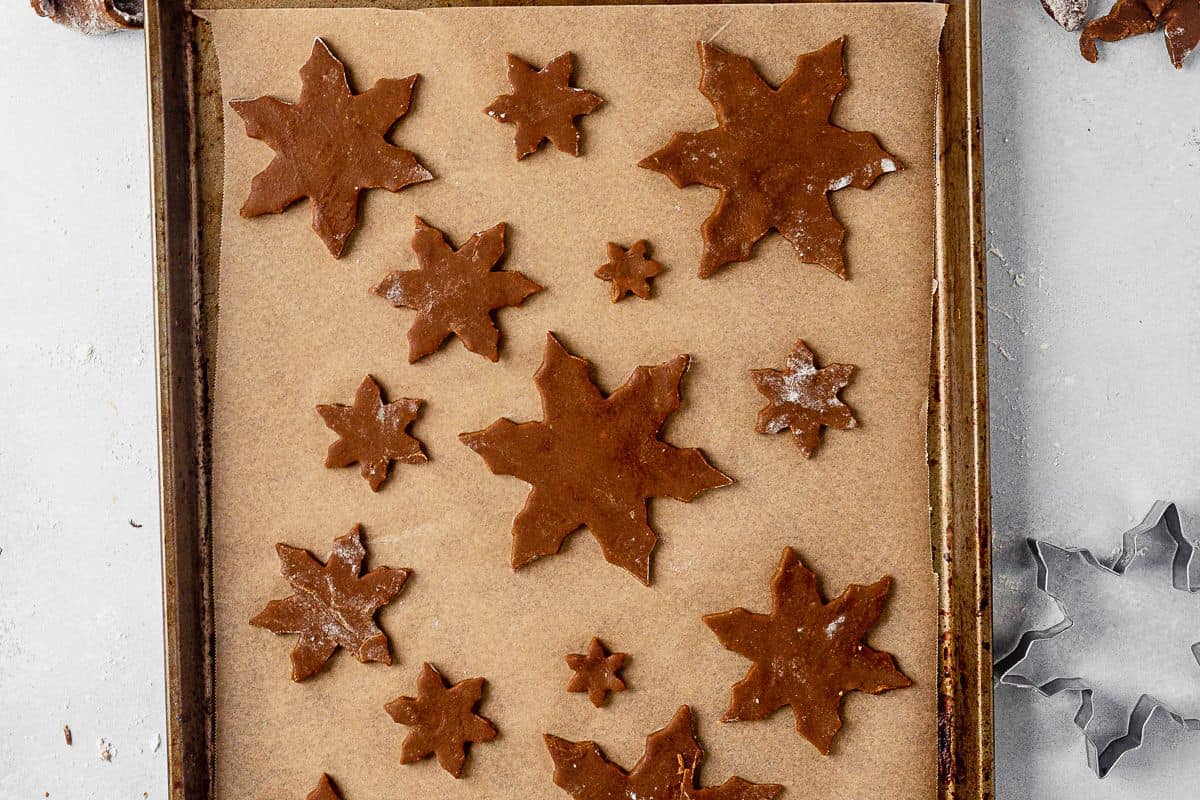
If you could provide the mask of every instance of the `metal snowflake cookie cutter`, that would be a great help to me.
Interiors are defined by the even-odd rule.
[[[1121,548],[1109,563],[1105,563],[1084,548],[1066,548],[1032,538],[1027,540],[1037,566],[1037,587],[1054,602],[1063,618],[1049,627],[1025,631],[1012,650],[994,663],[994,673],[999,683],[1031,689],[1048,698],[1065,692],[1077,692],[1080,696],[1080,705],[1072,720],[1083,734],[1089,767],[1100,778],[1104,778],[1122,756],[1142,745],[1146,727],[1154,711],[1160,709],[1187,731],[1200,731],[1200,718],[1188,716],[1151,694],[1142,693],[1129,711],[1125,733],[1105,741],[1100,740],[1090,728],[1095,715],[1094,688],[1087,678],[1062,676],[1039,681],[1021,674],[1020,668],[1038,643],[1059,636],[1072,627],[1074,622],[1053,587],[1048,554],[1055,553],[1065,557],[1076,557],[1107,576],[1123,576],[1129,567],[1141,554],[1139,540],[1156,532],[1165,533],[1174,548],[1171,558],[1171,582],[1173,589],[1192,594],[1200,592],[1200,585],[1193,584],[1189,571],[1197,547],[1183,535],[1178,512],[1173,502],[1157,501],[1140,523],[1123,534]],[[1191,656],[1200,664],[1200,641],[1190,645]]]

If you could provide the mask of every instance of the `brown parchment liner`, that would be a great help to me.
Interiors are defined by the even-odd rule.
[[[345,256],[335,263],[310,231],[304,203],[282,215],[243,221],[236,210],[272,152],[244,135],[236,115],[225,114],[226,153],[213,422],[213,559],[216,636],[216,797],[300,797],[319,771],[329,771],[354,796],[504,800],[558,798],[541,733],[600,741],[612,760],[632,765],[648,732],[663,726],[682,702],[695,707],[711,783],[732,774],[788,786],[786,797],[934,797],[937,593],[930,565],[926,422],[934,229],[934,108],[941,5],[853,4],[442,9],[414,12],[358,10],[210,11],[225,101],[268,93],[292,101],[314,36],[325,36],[362,92],[378,78],[421,73],[414,104],[396,134],[439,178],[401,193],[368,192]],[[511,522],[529,487],[493,474],[454,437],[504,416],[523,421],[542,416],[532,383],[548,329],[593,363],[600,385],[613,390],[635,366],[692,353],[682,407],[668,424],[667,439],[703,450],[738,483],[686,503],[652,500],[651,518],[660,535],[650,589],[603,561],[591,536],[576,532],[560,554],[514,573],[508,565]],[[698,38],[751,56],[770,81],[781,82],[799,54],[846,34],[849,81],[833,117],[846,128],[871,130],[906,166],[867,191],[836,192],[834,210],[847,227],[848,283],[797,260],[780,236],[764,239],[752,259],[701,282],[699,226],[717,195],[701,187],[685,190],[634,164],[677,131],[712,127],[712,109],[699,93]],[[827,759],[796,734],[786,709],[761,724],[717,722],[748,662],[722,649],[700,616],[739,605],[765,612],[769,579],[783,545],[793,546],[822,577],[827,595],[889,573],[897,582],[871,645],[892,652],[916,686],[877,697],[847,696],[844,727]],[[301,685],[287,680],[289,640],[249,627],[248,616],[283,588],[271,547],[278,540],[318,550],[354,521],[365,525],[370,564],[413,567],[407,592],[379,616],[394,645],[395,666],[363,665],[339,652],[323,675]],[[408,242],[418,213],[459,241],[499,221],[509,222],[509,265],[549,288],[524,306],[498,313],[503,336],[499,365],[468,353],[455,342],[416,365],[406,364],[404,335],[412,316],[366,293],[387,271],[415,266]],[[827,436],[816,459],[800,458],[790,440],[753,433],[760,399],[746,370],[777,362],[799,336],[860,369],[844,395],[859,412],[861,428]],[[353,471],[321,466],[330,435],[311,408],[348,395],[368,372],[392,394],[429,398],[417,430],[432,460],[372,495]],[[505,89],[504,52],[542,63],[568,48],[577,55],[576,82],[604,95],[607,104],[584,120],[583,158],[541,151],[519,163],[511,159],[511,133],[480,110]],[[381,709],[387,699],[412,691],[421,662],[429,660],[455,679],[479,674],[490,680],[482,707],[501,737],[474,750],[462,780],[453,781],[433,764],[399,765],[404,734]],[[565,691],[562,659],[594,634],[633,654],[620,704],[598,710]],[[669,270],[658,278],[654,302],[613,304],[591,273],[607,242],[646,237]]]

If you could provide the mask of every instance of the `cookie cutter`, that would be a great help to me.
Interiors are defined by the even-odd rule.
[[[1149,693],[1141,694],[1130,712],[1126,732],[1106,742],[1098,741],[1088,728],[1094,714],[1093,687],[1081,677],[1057,677],[1040,683],[1013,672],[1026,658],[1036,642],[1057,636],[1072,626],[1073,622],[1059,597],[1051,590],[1047,551],[1056,551],[1067,556],[1077,555],[1092,567],[1115,576],[1122,576],[1138,555],[1139,538],[1158,532],[1165,533],[1174,544],[1171,571],[1172,584],[1175,589],[1191,593],[1200,593],[1200,585],[1193,584],[1190,574],[1191,563],[1196,553],[1197,547],[1183,535],[1177,508],[1173,502],[1157,501],[1139,524],[1123,533],[1121,551],[1107,564],[1085,548],[1067,548],[1029,537],[1027,543],[1037,564],[1037,587],[1056,604],[1063,618],[1047,628],[1029,630],[1022,633],[1013,649],[994,663],[994,675],[1000,684],[1032,689],[1048,698],[1066,692],[1077,692],[1080,696],[1080,705],[1072,720],[1083,735],[1089,767],[1098,778],[1105,777],[1122,756],[1142,746],[1146,727],[1155,710],[1161,710],[1187,731],[1200,731],[1200,718],[1189,717]],[[1200,641],[1190,646],[1193,655],[1200,664]]]

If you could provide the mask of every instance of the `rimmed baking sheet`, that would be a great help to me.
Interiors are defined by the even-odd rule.
[[[407,393],[406,377],[423,373],[399,370],[388,359],[400,361],[403,355],[403,322],[392,309],[370,303],[363,289],[362,310],[381,341],[376,352],[363,352],[359,362],[331,353],[322,369],[313,369],[299,385],[282,381],[282,397],[271,397],[291,404],[297,420],[303,420],[302,431],[294,442],[296,453],[285,453],[282,460],[302,464],[300,482],[316,481],[306,489],[319,495],[326,494],[332,482],[345,498],[355,498],[349,508],[342,502],[342,507],[326,516],[327,524],[296,523],[277,536],[273,531],[287,526],[280,515],[286,516],[289,503],[276,508],[264,507],[262,520],[266,521],[264,530],[248,531],[247,521],[235,521],[229,525],[220,522],[223,509],[243,507],[248,497],[237,497],[238,502],[218,504],[215,529],[208,524],[208,481],[216,478],[217,498],[220,499],[222,472],[215,476],[207,459],[206,424],[209,421],[213,396],[203,391],[211,388],[212,379],[226,369],[225,352],[221,345],[221,326],[227,314],[237,313],[225,307],[215,318],[211,311],[216,307],[214,289],[229,290],[230,283],[238,280],[237,266],[225,268],[226,259],[235,258],[228,248],[221,256],[221,282],[211,281],[215,273],[213,233],[218,229],[213,213],[213,198],[220,198],[213,184],[223,173],[204,167],[213,165],[214,108],[219,112],[220,96],[213,102],[214,66],[211,42],[205,34],[189,31],[200,43],[195,76],[198,82],[192,85],[200,90],[196,95],[199,125],[199,147],[188,154],[190,167],[200,166],[192,173],[194,187],[188,182],[188,202],[191,203],[194,236],[189,244],[177,256],[186,253],[187,261],[162,261],[165,247],[160,247],[161,287],[164,310],[164,426],[169,434],[164,438],[164,480],[168,483],[165,503],[167,517],[168,599],[175,598],[168,619],[174,713],[179,715],[173,720],[172,754],[175,782],[181,797],[209,796],[215,752],[218,758],[229,758],[229,752],[241,754],[247,751],[242,745],[220,756],[221,748],[227,742],[235,744],[235,734],[222,731],[229,718],[221,708],[238,681],[230,682],[222,692],[222,659],[244,646],[243,655],[262,660],[247,669],[246,675],[255,674],[256,690],[276,686],[283,693],[301,691],[306,702],[315,696],[313,686],[290,687],[281,673],[287,643],[244,625],[243,617],[255,610],[250,596],[233,598],[234,589],[221,589],[226,576],[219,558],[236,554],[254,571],[254,580],[231,580],[226,586],[244,585],[255,603],[278,594],[283,584],[276,577],[270,546],[279,537],[320,550],[340,531],[333,520],[338,519],[348,525],[359,520],[368,525],[368,535],[377,530],[383,538],[396,535],[394,551],[382,545],[375,562],[418,567],[418,576],[423,569],[412,562],[414,554],[433,557],[435,550],[416,546],[410,529],[407,542],[402,524],[398,535],[396,520],[406,515],[398,514],[399,487],[394,487],[397,497],[386,499],[363,495],[364,485],[357,483],[352,470],[341,476],[319,469],[319,462],[303,458],[316,446],[318,454],[326,442],[327,433],[307,415],[313,403],[348,399],[348,392],[365,371],[375,372],[394,391]],[[971,241],[970,229],[964,234],[961,226],[972,222],[969,212],[964,218],[947,214],[963,186],[951,182],[950,172],[962,166],[953,166],[952,151],[957,140],[945,136],[946,120],[952,117],[949,103],[943,103],[941,150],[943,156],[937,165],[930,160],[925,166],[922,177],[922,154],[902,159],[913,162],[905,177],[933,182],[936,175],[942,175],[939,193],[930,195],[930,239],[936,238],[939,258],[929,271],[937,270],[939,293],[936,297],[935,324],[933,326],[933,397],[929,415],[933,461],[928,493],[934,511],[934,550],[940,581],[936,582],[932,570],[928,570],[925,603],[915,603],[914,607],[927,608],[930,618],[925,622],[929,644],[940,634],[945,649],[939,654],[928,648],[928,663],[921,663],[922,655],[915,650],[906,663],[902,653],[902,664],[918,674],[926,692],[925,709],[916,721],[916,728],[929,731],[925,756],[914,757],[927,764],[912,772],[917,785],[926,785],[932,791],[934,785],[962,796],[973,796],[974,791],[985,791],[990,752],[982,751],[989,740],[990,708],[986,701],[986,681],[978,681],[981,660],[985,663],[991,660],[983,650],[985,640],[982,617],[976,613],[982,606],[981,588],[986,586],[986,558],[980,544],[987,541],[981,534],[986,530],[986,517],[981,514],[980,497],[986,498],[986,473],[978,460],[984,444],[976,419],[973,430],[954,418],[972,420],[971,414],[978,413],[980,382],[977,351],[962,344],[962,332],[956,329],[965,309],[970,320],[974,314],[974,291],[977,289],[974,261],[950,262],[951,250],[960,245],[963,237]],[[595,359],[599,368],[596,370],[601,383],[612,389],[636,363],[652,363],[675,354],[666,350],[692,351],[698,358],[686,392],[695,393],[700,406],[681,410],[681,419],[672,425],[672,432],[679,432],[681,442],[704,446],[720,465],[738,477],[739,470],[752,472],[763,465],[741,464],[737,451],[741,447],[713,440],[713,431],[704,425],[705,419],[746,412],[739,405],[746,405],[752,411],[758,398],[752,394],[726,403],[724,399],[713,400],[707,409],[703,399],[719,392],[704,392],[705,360],[710,360],[708,378],[717,375],[721,369],[740,370],[743,366],[735,358],[722,365],[720,354],[707,341],[703,347],[695,346],[695,335],[685,324],[665,337],[665,349],[651,347],[646,343],[647,353],[628,353],[613,344],[603,335],[603,327],[628,324],[637,317],[621,318],[620,314],[646,314],[646,309],[636,306],[614,309],[600,307],[599,311],[617,313],[602,325],[582,325],[589,281],[599,283],[590,278],[590,270],[582,271],[579,283],[559,292],[563,296],[554,301],[542,298],[542,309],[537,311],[536,298],[530,301],[529,311],[513,311],[502,315],[502,326],[510,333],[511,361],[499,367],[473,364],[453,342],[450,350],[435,357],[440,363],[432,364],[427,372],[438,373],[440,381],[463,380],[474,387],[494,386],[494,374],[505,374],[502,384],[494,388],[503,388],[502,398],[490,404],[493,414],[469,424],[447,411],[440,424],[430,415],[429,436],[438,443],[434,463],[442,461],[448,469],[473,476],[487,491],[497,491],[505,496],[497,500],[487,520],[460,520],[456,530],[442,532],[452,536],[462,528],[485,528],[486,531],[472,534],[470,542],[479,545],[480,568],[497,561],[504,567],[504,553],[507,546],[506,526],[503,517],[518,508],[524,487],[488,475],[470,453],[455,453],[451,427],[464,430],[479,427],[502,413],[524,420],[540,415],[528,380],[541,350],[541,338],[532,332],[549,326],[564,333],[564,337],[580,352]],[[458,668],[455,658],[466,657],[466,650],[480,653],[480,646],[453,653],[445,660],[449,638],[438,639],[438,634],[431,632],[435,616],[432,606],[422,608],[419,581],[411,587],[413,595],[394,615],[383,618],[400,651],[400,663],[381,676],[379,670],[365,668],[348,658],[335,659],[334,671],[322,685],[316,685],[316,694],[345,692],[370,695],[363,699],[362,728],[380,741],[380,753],[364,754],[362,762],[349,773],[358,774],[369,763],[378,767],[379,774],[407,777],[394,759],[402,733],[376,709],[385,699],[408,690],[418,661],[427,657],[442,664],[455,677],[487,672],[487,662],[474,669],[465,664]],[[364,217],[365,227],[358,232],[357,256],[354,250],[334,266],[321,252],[303,250],[313,244],[320,245],[307,230],[305,211],[300,208],[269,222],[272,230],[285,237],[284,250],[278,251],[281,242],[272,242],[268,250],[286,253],[291,246],[301,248],[295,256],[303,271],[291,276],[300,281],[314,280],[312,283],[294,287],[314,299],[330,282],[331,275],[339,276],[333,283],[345,279],[335,288],[339,296],[358,298],[359,284],[379,277],[376,273],[408,265],[405,262],[405,246],[408,236],[408,215],[386,202],[396,200],[396,196],[367,200]],[[681,226],[677,253],[669,240],[665,243],[672,262],[672,273],[663,277],[663,299],[675,294],[677,301],[718,315],[723,287],[747,283],[752,271],[761,281],[762,294],[756,298],[736,297],[737,300],[753,299],[768,306],[778,299],[780,286],[794,286],[798,279],[835,281],[831,277],[814,274],[820,271],[796,266],[780,242],[764,243],[759,252],[763,262],[732,267],[727,282],[711,281],[705,284],[695,280],[684,241],[697,238],[686,226]],[[874,576],[867,573],[887,569],[885,564],[844,563],[834,552],[826,559],[818,552],[822,541],[810,533],[787,535],[786,530],[762,538],[744,563],[745,574],[731,579],[718,602],[714,594],[710,609],[707,606],[700,612],[741,604],[760,608],[765,601],[765,581],[777,556],[777,543],[795,544],[826,576],[827,588],[833,592],[850,580],[867,580]],[[645,649],[639,674],[646,685],[627,710],[630,716],[614,719],[615,714],[576,719],[577,713],[567,714],[558,725],[554,721],[544,721],[532,727],[546,727],[571,738],[587,738],[592,736],[607,744],[612,755],[628,763],[640,748],[640,736],[664,722],[676,700],[668,700],[668,696],[678,696],[677,690],[656,697],[654,676],[656,673],[653,653]],[[627,601],[614,603],[614,624],[619,630],[621,617],[643,613],[647,591],[599,560],[590,542],[576,540],[568,553],[539,566],[541,577],[554,576],[553,579],[586,583],[588,580],[599,580],[605,587],[615,586],[624,591],[623,583],[630,582]],[[695,694],[711,694],[711,698],[690,701],[702,705],[707,702],[712,713],[702,718],[701,735],[712,752],[708,773],[714,778],[736,771],[759,780],[789,781],[762,769],[757,771],[727,756],[738,746],[722,744],[723,729],[737,726],[719,726],[713,720],[724,702],[728,686],[695,686]],[[712,498],[690,506],[659,500],[653,510],[664,534],[659,552],[659,582],[667,582],[672,574],[666,571],[663,562],[670,563],[672,549],[685,547],[685,536],[691,537],[690,514],[711,518],[721,507],[715,492]],[[551,284],[555,276],[578,274],[586,256],[578,252],[571,253],[556,260],[550,251],[538,251],[540,237],[517,235],[512,241],[513,266]],[[185,322],[174,309],[171,285],[181,286],[178,266],[173,273],[169,264],[183,264],[195,281],[188,281],[186,292],[201,299],[200,313],[190,317],[199,337],[185,345],[174,332]],[[833,764],[835,772],[842,769],[858,747],[862,752],[876,748],[852,741],[833,759],[808,761],[811,756],[798,747],[803,743],[793,736],[778,740],[784,745],[776,757],[800,759],[809,774]],[[280,63],[259,93],[294,96],[296,68],[306,54],[307,45],[298,54],[282,46],[277,57]],[[666,180],[648,173],[629,178],[644,183],[650,196],[658,201],[669,199],[688,208],[678,213],[706,214],[711,197],[681,193],[671,187],[653,186],[656,178],[666,184]],[[776,352],[789,343],[798,330],[773,330],[769,324],[763,326],[759,352],[746,352],[746,358],[753,356],[764,364],[779,360],[783,352]],[[887,131],[870,122],[869,106],[848,102],[853,87],[840,105],[838,117],[847,127],[868,127],[881,135],[885,145],[889,144]],[[523,677],[538,685],[558,689],[561,656],[556,651],[552,658],[533,659],[546,665],[524,665]],[[457,217],[450,201],[436,199],[432,194],[420,199],[423,208],[446,202],[442,215],[448,218],[435,220],[449,228],[458,239],[491,222],[484,220],[454,221]],[[856,729],[864,734],[871,729],[872,705],[884,698],[865,698],[865,702],[848,704],[847,717],[854,721],[847,726],[847,738]],[[852,219],[860,205],[866,210],[873,202],[888,207],[885,182],[872,191],[862,193],[837,208],[844,218]],[[350,63],[358,88],[365,88],[376,77],[368,60],[356,51],[351,40],[343,42],[350,52],[340,53]],[[781,79],[789,61],[782,57],[771,59],[764,52],[760,36],[741,48],[754,53],[757,62],[774,79]],[[706,642],[705,655],[721,663],[721,676],[733,679],[740,675],[741,664],[734,658]],[[663,121],[656,126],[666,131],[707,126],[711,117],[704,116],[706,106],[697,105],[694,120]],[[829,292],[861,291],[872,280],[872,268],[868,262],[857,272],[848,284],[835,284]],[[852,460],[846,443],[846,448],[835,445],[832,436],[828,453],[822,455],[823,463],[829,467],[849,467]],[[519,741],[523,724],[504,709],[505,694],[497,688],[490,701],[501,709],[496,714],[502,724],[507,716]],[[503,760],[487,762],[487,749],[481,747],[474,768],[482,774],[503,775]],[[262,365],[254,359],[229,364],[228,380],[243,378]],[[249,164],[269,153],[259,145],[257,150],[249,146],[258,143],[225,141],[227,148],[247,144],[243,151]],[[220,538],[225,530],[241,529],[245,535],[246,553]],[[203,401],[190,400],[194,429],[180,436],[177,426],[188,411],[189,402],[183,395],[190,392]],[[296,749],[284,743],[272,748],[277,760],[265,763],[251,755],[249,764],[271,763],[272,774],[287,772],[278,765],[278,753]],[[886,423],[864,419],[864,429],[854,434],[871,437],[872,429],[885,440]],[[199,612],[197,618],[209,627],[181,630],[179,615]],[[418,779],[432,780],[431,787],[445,787],[441,780],[447,777],[429,769],[416,768]],[[769,722],[771,733],[787,732],[791,727],[785,711]],[[226,176],[229,182],[240,181],[244,185],[255,168],[243,166]],[[258,726],[260,731],[284,731],[281,726],[263,718],[250,718],[251,727]],[[237,437],[227,438],[218,421],[215,442],[218,464],[223,443],[233,444]],[[909,538],[908,543],[899,547],[912,555],[930,541],[922,537]],[[913,515],[912,499],[905,506],[909,515],[901,527],[912,532],[921,526]],[[171,144],[163,128],[160,140],[161,165],[164,166]],[[556,166],[548,162],[538,174],[540,180],[554,182]],[[170,241],[171,224],[163,217],[160,225],[160,246]],[[438,491],[433,469],[428,477],[433,483],[428,488],[428,497],[444,496],[449,484]],[[870,354],[861,352],[858,362],[854,355],[830,354],[838,359],[854,363],[870,362]],[[839,320],[835,312],[834,319],[816,325],[828,324],[832,341],[838,324],[849,325],[849,318]],[[205,365],[201,355],[212,355],[214,346],[220,354],[205,373],[198,368]],[[184,667],[182,653],[199,654],[203,663]],[[361,340],[363,331],[341,331],[347,335],[342,347]],[[598,149],[604,146],[603,127],[589,129]],[[861,401],[870,406],[870,377],[863,379]],[[947,38],[965,21],[955,19],[955,9],[951,8]],[[955,83],[943,77],[943,100],[952,96]],[[904,625],[896,620],[894,610],[886,623],[895,632],[903,632]],[[633,209],[636,213],[630,219],[642,219],[655,212],[653,207]],[[221,555],[214,561],[207,537],[213,533]],[[703,636],[710,635],[701,630],[695,641],[682,634],[681,642],[699,647]],[[852,237],[849,247],[855,247],[855,239],[858,238],[858,247],[870,247],[870,233],[863,237]],[[547,694],[546,700],[567,709],[579,710],[562,702],[558,694]],[[240,292],[231,296],[264,299],[258,289]],[[964,524],[970,525],[970,540],[952,536],[954,530],[964,530]],[[722,8],[711,7],[711,26],[715,31]],[[222,628],[223,603],[229,602],[230,625]],[[585,251],[584,245],[567,238],[567,251]],[[152,41],[161,43],[166,27],[152,30]],[[696,70],[694,64],[685,79],[688,88],[694,85]],[[237,320],[239,329],[254,317],[253,309],[247,309],[248,315]],[[820,45],[820,30],[812,31],[814,40],[801,50]],[[172,343],[182,352],[191,349],[186,364],[171,347]],[[923,329],[917,333],[928,342],[929,322],[927,313]],[[181,387],[190,376],[202,379],[188,390]],[[468,781],[450,786],[449,791],[463,791],[469,788]],[[325,331],[308,331],[316,341],[325,341]],[[446,508],[439,519],[454,519],[455,509]],[[188,462],[187,453],[203,455],[205,460]],[[216,576],[216,591],[205,585],[209,576]],[[783,440],[768,443],[768,447],[792,446]],[[551,643],[528,652],[544,655]],[[243,277],[262,273],[253,268],[240,272]],[[211,650],[205,651],[215,641],[217,646],[215,667]],[[782,307],[764,316],[767,319],[786,312]],[[160,210],[166,211],[167,198],[159,194]],[[214,705],[211,679],[216,676],[217,693]],[[793,790],[802,797],[804,782],[798,783]],[[182,480],[178,470],[196,469]],[[909,424],[906,429],[910,438],[915,431],[925,433]],[[425,571],[436,574],[437,563],[430,563]],[[714,535],[722,519],[711,519]],[[703,536],[690,539],[697,548],[704,540]],[[553,787],[546,784],[546,797],[555,796]],[[168,87],[156,80],[156,91],[163,92]],[[436,596],[431,587],[425,599],[433,602]],[[934,735],[935,722],[940,726],[940,743]],[[922,418],[924,417],[925,396],[919,398]],[[820,336],[813,336],[813,344],[821,350]],[[338,774],[337,764],[321,766]],[[944,58],[944,69],[952,66],[952,57]],[[839,451],[847,458],[845,464],[838,464]],[[220,769],[217,770],[217,786],[223,786]],[[965,102],[962,114],[969,117],[969,103]],[[866,114],[867,121],[856,119],[853,114]],[[900,587],[895,602],[904,603]],[[851,62],[852,87],[855,79],[854,61]],[[339,34],[344,39],[349,38],[343,25]],[[303,19],[322,12],[304,12]],[[669,664],[658,665],[658,673],[669,667]],[[985,719],[979,713],[986,707],[989,714]],[[310,43],[312,30],[306,31],[301,38],[308,37]],[[941,752],[942,758],[935,764],[935,752]],[[877,388],[887,385],[886,379],[874,385]],[[881,633],[889,646],[894,640]],[[421,72],[435,72],[436,64]],[[699,97],[689,90],[689,101]],[[702,292],[694,296],[684,294],[693,290]],[[853,252],[851,252],[851,270],[855,270]],[[923,503],[920,518],[927,519]],[[227,639],[222,639],[222,630],[229,630]],[[735,41],[728,42],[735,50],[739,45]],[[807,320],[821,315],[807,313]],[[966,187],[970,198],[974,185]],[[228,418],[236,426],[236,414]],[[966,395],[971,399],[967,403],[960,400]],[[262,552],[254,553],[253,542]],[[338,48],[338,37],[330,37]],[[604,83],[601,74],[592,76]],[[215,627],[212,602],[215,599]],[[576,314],[571,303],[578,302]],[[230,232],[222,232],[227,242]],[[583,539],[585,534],[577,534],[575,539]],[[334,752],[326,760],[336,760]],[[401,476],[401,481],[410,477],[408,473]],[[864,69],[865,74],[880,71]],[[504,136],[493,137],[504,143]],[[883,249],[885,242],[874,242]],[[190,530],[183,523],[190,519]],[[667,531],[678,531],[672,538]],[[942,616],[932,613],[941,608]],[[928,272],[924,284],[928,291]],[[800,467],[810,467],[810,463],[801,463]],[[907,691],[916,695],[921,689]],[[853,40],[847,54],[853,52]],[[529,219],[521,227],[529,228]],[[487,398],[479,398],[483,407]],[[476,370],[481,370],[477,378],[473,377]],[[831,537],[836,543],[842,536]],[[970,615],[960,614],[961,607]],[[606,209],[612,219],[613,209]],[[882,280],[884,272],[875,273]],[[933,132],[927,131],[931,143]],[[647,143],[655,137],[648,134]],[[556,270],[568,270],[566,273],[556,273]],[[966,287],[965,296],[958,293]],[[261,228],[253,233],[261,236]],[[401,200],[406,207],[409,199]],[[957,9],[960,14],[969,9]],[[208,288],[208,294],[198,290]],[[761,442],[751,442],[756,448]],[[788,476],[776,476],[780,481]],[[508,577],[511,573],[496,573]],[[241,702],[235,708],[245,708]],[[874,259],[862,258],[863,263]],[[217,389],[218,404],[221,390]],[[948,402],[951,397],[958,405]],[[703,554],[701,549],[692,555]],[[316,19],[310,21],[320,27]],[[702,357],[702,350],[710,357]],[[717,288],[706,288],[708,283]],[[371,510],[371,501],[377,501]],[[970,640],[974,630],[975,641]],[[261,743],[270,743],[269,737]],[[868,366],[866,374],[872,376]],[[514,579],[524,582],[524,577]]]

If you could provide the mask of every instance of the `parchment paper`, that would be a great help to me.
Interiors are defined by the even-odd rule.
[[[393,134],[439,177],[402,193],[368,192],[346,254],[335,262],[311,230],[306,201],[281,215],[243,221],[236,211],[272,153],[227,110],[213,440],[218,798],[302,798],[325,770],[338,779],[348,800],[377,798],[523,800],[561,798],[541,734],[594,740],[627,768],[641,755],[645,735],[665,724],[680,704],[693,705],[707,756],[701,778],[713,785],[731,775],[787,785],[786,798],[933,797],[935,777],[936,592],[930,561],[925,433],[934,230],[934,109],[940,5],[825,5],[460,9],[411,11],[208,11],[217,44],[224,101],[267,94],[294,101],[314,35],[325,36],[362,92],[378,78],[421,73],[412,110]],[[650,517],[660,536],[651,588],[605,562],[587,532],[573,534],[562,553],[514,573],[509,566],[510,528],[529,486],[491,473],[455,436],[506,416],[518,421],[542,418],[532,379],[549,329],[593,364],[601,386],[612,391],[634,367],[688,352],[695,357],[666,439],[699,448],[738,482],[688,503],[652,500]],[[850,82],[833,115],[846,128],[871,130],[907,167],[868,190],[836,192],[835,211],[848,227],[846,283],[817,267],[801,265],[777,234],[759,244],[753,260],[699,281],[700,224],[717,200],[712,189],[678,190],[666,177],[633,166],[677,131],[712,127],[714,112],[698,91],[698,38],[750,55],[770,81],[786,78],[797,56],[844,34]],[[916,686],[877,697],[852,692],[844,704],[845,727],[827,758],[796,734],[786,707],[766,722],[723,724],[717,720],[750,663],[721,647],[700,616],[738,606],[768,611],[768,584],[784,545],[792,545],[821,576],[827,596],[890,573],[896,580],[885,617],[868,641],[894,655]],[[246,624],[267,600],[288,595],[272,546],[281,540],[325,555],[333,538],[363,522],[371,564],[413,568],[416,574],[380,620],[393,642],[394,666],[363,665],[339,651],[326,673],[301,685],[290,682],[287,653],[295,641]],[[520,308],[501,311],[502,357],[498,365],[465,351],[456,339],[417,365],[407,365],[405,333],[414,316],[366,293],[387,271],[416,266],[408,245],[417,213],[460,241],[499,220],[509,222],[509,264],[549,288]],[[583,122],[583,158],[545,150],[518,163],[512,156],[512,130],[481,113],[493,97],[508,90],[503,55],[510,50],[539,65],[568,49],[577,54],[576,84],[602,94],[607,104]],[[746,373],[752,367],[778,366],[801,335],[823,359],[859,365],[846,397],[862,427],[827,433],[817,457],[806,462],[788,435],[761,436],[751,430],[763,401]],[[380,493],[372,494],[355,469],[327,470],[321,465],[332,436],[313,410],[317,403],[346,402],[368,372],[393,396],[424,397],[428,406],[414,428],[433,460],[422,466],[398,465]],[[501,730],[498,741],[474,747],[463,779],[455,781],[431,760],[403,767],[397,759],[408,728],[392,723],[382,704],[415,689],[416,673],[427,659],[453,680],[482,675],[490,681],[481,709]],[[582,651],[593,634],[629,655],[627,690],[600,710],[563,689],[570,675],[562,656]],[[592,276],[610,240],[628,244],[645,237],[669,271],[655,280],[655,299],[610,304],[607,285]]]

